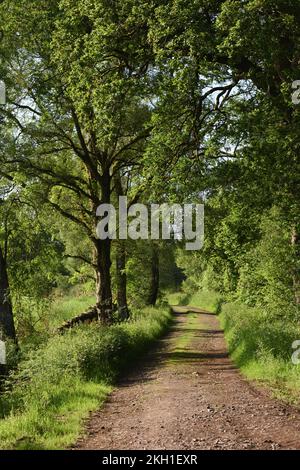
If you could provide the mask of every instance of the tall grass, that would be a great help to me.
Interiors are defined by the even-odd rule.
[[[44,302],[41,302],[37,305],[27,305],[28,308],[27,315],[20,319],[17,315],[17,326],[19,343],[23,352],[38,348],[50,338],[57,329],[60,326],[66,321],[86,311],[95,304],[95,296],[91,295],[83,295],[79,296],[76,292],[70,291],[62,297],[56,295]]]
[[[300,325],[294,322],[271,318],[262,310],[235,303],[230,303],[223,306],[220,317],[222,326],[225,331],[225,335],[231,357],[247,378],[258,381],[270,387],[275,395],[293,403],[299,403],[300,381],[300,366],[293,364],[292,359],[293,350],[292,345],[294,341],[300,339]]]
[[[104,328],[94,324],[79,327],[61,336],[54,336],[44,346],[33,352],[20,365],[17,371],[9,380],[7,391],[1,398],[0,443],[1,449],[61,449],[74,443],[82,430],[82,419],[87,417],[89,412],[98,408],[112,388],[116,378],[122,369],[135,361],[167,328],[171,319],[170,310],[146,309],[132,321],[121,325]]]
[[[188,304],[192,306],[199,307],[212,312],[216,313],[220,312],[223,300],[221,295],[214,291],[206,290],[202,290],[194,293],[189,296],[188,300]]]
[[[174,306],[179,305],[189,305],[197,307],[197,306],[201,305],[201,308],[205,309],[210,311],[219,313],[221,306],[223,301],[222,296],[214,291],[204,290],[192,291],[188,290],[187,292],[183,291],[175,292],[169,292],[166,294],[169,304]]]
[[[167,292],[166,295],[167,300],[169,304],[173,306],[182,305],[187,305],[188,301],[188,295],[183,292]]]
[[[95,296],[91,295],[90,296],[86,295],[78,297],[72,295],[57,299],[51,304],[51,308],[47,317],[51,328],[56,328],[64,322],[81,313],[87,311],[89,307],[95,305]]]

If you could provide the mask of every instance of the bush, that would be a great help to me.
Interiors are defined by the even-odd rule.
[[[300,327],[295,323],[284,323],[279,320],[270,319],[263,311],[256,308],[252,308],[236,303],[231,303],[223,306],[221,317],[222,323],[226,332],[228,332],[229,347],[231,352],[239,350],[240,352],[235,358],[244,365],[247,359],[259,358],[267,354],[269,354],[276,358],[281,358],[285,360],[290,360],[291,356],[291,346],[294,340],[300,338]],[[245,359],[240,356],[242,349],[245,353]]]
[[[294,341],[300,339],[300,327],[298,321],[284,321],[285,315],[280,318],[271,315],[266,309],[250,307],[237,302],[225,303],[220,295],[213,291],[200,290],[189,297],[189,304],[204,308],[220,314],[221,324],[224,330],[229,352],[235,363],[248,378],[259,381],[271,387],[275,394],[288,401],[299,403],[300,377],[299,371],[300,365],[293,365],[292,360],[293,351],[292,346]]]
[[[291,402],[299,400],[300,381],[299,366],[293,365],[291,357],[293,352],[292,345],[294,341],[300,339],[300,328],[298,322],[283,322],[282,320],[273,318],[261,309],[248,307],[237,303],[223,305],[220,317],[231,356],[237,365],[247,377],[267,384],[273,388],[277,395]]]
[[[19,366],[18,370],[12,374],[7,383],[6,391],[0,402],[3,419],[0,423],[0,439],[2,448],[60,448],[71,443],[77,438],[80,431],[82,419],[88,411],[96,408],[110,390],[118,374],[148,348],[150,344],[165,331],[170,321],[171,315],[168,309],[158,310],[149,308],[129,322],[121,325],[104,328],[96,324],[78,327],[61,336],[52,337],[46,345],[31,353]],[[61,418],[64,424],[60,423]]]

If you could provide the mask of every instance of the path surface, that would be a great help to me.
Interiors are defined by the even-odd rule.
[[[122,380],[100,411],[92,414],[87,426],[86,437],[77,442],[75,449],[176,449],[180,450],[189,449],[300,449],[300,414],[297,410],[269,397],[266,393],[256,389],[241,377],[228,356],[224,339],[217,317],[200,309],[185,307],[174,307],[175,323],[170,333],[158,343],[158,347],[147,356],[134,372]]]

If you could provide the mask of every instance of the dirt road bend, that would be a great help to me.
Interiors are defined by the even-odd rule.
[[[86,427],[85,436],[81,438],[73,449],[158,449],[178,450],[195,449],[266,449],[270,450],[285,449],[300,449],[300,411],[272,398],[265,392],[257,389],[243,378],[228,356],[224,336],[216,316],[198,308],[188,307],[174,307],[174,324],[169,334],[159,341],[157,345],[131,374],[123,378],[100,411],[92,413]]]

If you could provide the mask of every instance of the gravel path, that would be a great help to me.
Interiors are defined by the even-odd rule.
[[[74,449],[140,449],[144,450],[225,449],[300,449],[300,415],[299,411],[269,397],[266,392],[257,389],[242,378],[228,356],[224,337],[216,316],[202,310],[190,307],[174,307],[175,323],[169,334],[158,342],[158,346],[146,357],[130,375],[122,379],[101,410],[92,414],[86,428],[86,436],[79,440]]]

